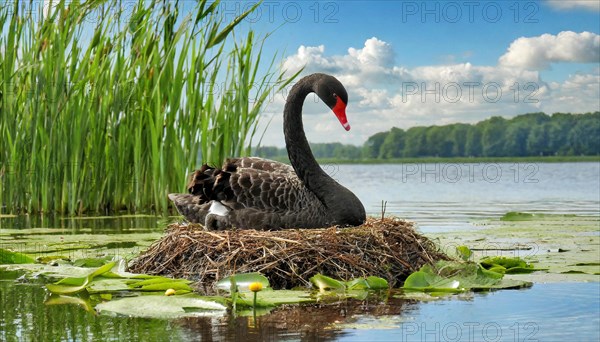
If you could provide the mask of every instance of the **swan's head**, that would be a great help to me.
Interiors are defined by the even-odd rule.
[[[351,129],[346,117],[346,108],[348,101],[348,95],[343,85],[337,79],[332,76],[323,74],[318,80],[316,84],[315,91],[319,98],[330,107],[342,125],[347,131]]]

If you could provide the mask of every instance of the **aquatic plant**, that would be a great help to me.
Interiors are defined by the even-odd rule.
[[[58,0],[44,10],[40,1],[10,1],[0,3],[0,170],[0,209],[8,213],[53,211],[67,213],[155,210],[165,212],[168,207],[167,193],[185,190],[186,175],[203,162],[220,163],[226,155],[244,155],[249,153],[259,113],[269,96],[292,80],[283,78],[283,72],[273,71],[274,58],[261,65],[262,40],[251,30],[236,30],[242,21],[258,4],[228,22],[218,11],[219,2],[199,1],[192,6],[192,2],[141,0],[134,4],[117,0],[104,1]]]

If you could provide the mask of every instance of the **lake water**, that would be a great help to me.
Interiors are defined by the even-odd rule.
[[[14,275],[0,272],[0,302],[3,311],[0,317],[0,341],[262,341],[334,340],[347,341],[509,341],[513,342],[532,341],[598,341],[600,337],[600,283],[537,284],[526,290],[511,290],[473,294],[466,298],[451,298],[429,303],[396,299],[358,303],[344,302],[315,308],[294,306],[277,310],[269,315],[258,317],[256,324],[251,317],[225,317],[221,319],[199,317],[169,320],[122,317],[97,316],[71,305],[43,305],[47,295],[41,286],[29,284],[14,284]]]
[[[550,341],[568,340],[595,341],[600,339],[600,283],[575,283],[535,284],[532,289],[469,294],[431,302],[392,298],[309,307],[290,306],[258,318],[258,323],[247,317],[199,318],[163,320],[121,317],[97,316],[73,305],[47,306],[43,304],[48,295],[40,283],[16,283],[19,272],[0,272],[0,341],[59,340],[79,341],[180,340],[298,340],[393,341]],[[509,211],[600,215],[600,163],[533,163],[355,165],[329,165],[323,166],[333,177],[357,194],[370,214],[380,215],[382,200],[388,201],[385,213],[416,221],[422,231],[439,231],[463,228],[475,222],[497,218]],[[0,228],[70,228],[61,233],[127,234],[163,230],[168,220],[154,217],[87,220],[22,218],[0,219]],[[10,246],[10,235],[2,237],[2,247]]]
[[[510,211],[541,213],[555,213],[600,216],[600,163],[490,163],[466,164],[462,163],[367,165],[327,165],[323,168],[343,185],[351,189],[361,200],[370,214],[377,215],[381,213],[382,200],[387,201],[386,213],[415,221],[423,231],[436,231],[460,227],[480,219],[498,218]]]

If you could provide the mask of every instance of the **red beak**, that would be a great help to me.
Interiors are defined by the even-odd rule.
[[[339,98],[341,97],[337,97],[337,101],[335,106],[332,109],[334,113],[346,131],[349,131],[351,127],[350,126],[347,120],[346,115],[346,104]]]

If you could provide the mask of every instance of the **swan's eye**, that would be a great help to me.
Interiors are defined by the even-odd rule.
[[[336,93],[333,93],[333,98],[336,99],[338,98],[336,97],[338,97]]]

